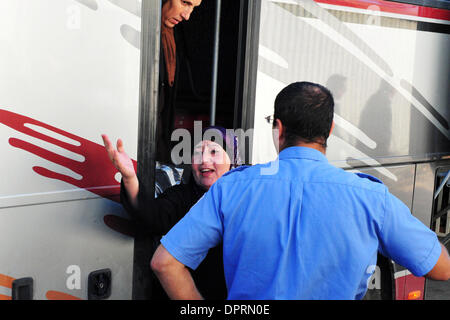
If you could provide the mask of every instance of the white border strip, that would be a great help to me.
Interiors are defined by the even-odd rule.
[[[398,279],[398,278],[407,276],[413,274],[408,270],[402,270],[404,271],[399,271],[394,274],[394,279]]]
[[[2,286],[0,286],[0,295],[3,295],[11,297],[12,295],[12,290],[11,288],[7,288]]]

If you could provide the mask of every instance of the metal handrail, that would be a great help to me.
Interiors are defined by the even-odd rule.
[[[445,177],[436,191],[434,195],[434,201],[438,196],[439,194],[442,190],[449,179],[450,177],[450,170],[449,170],[446,175]]]
[[[217,88],[218,68],[219,53],[220,31],[220,27],[221,5],[221,0],[216,0],[216,16],[215,27],[214,50],[213,62],[212,81],[211,97],[210,114],[210,124],[211,126],[215,125],[216,113]]]

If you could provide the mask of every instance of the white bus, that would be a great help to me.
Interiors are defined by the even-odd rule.
[[[155,161],[155,135],[158,89],[160,0],[2,0],[0,4],[0,140],[2,177],[0,189],[0,299],[158,299],[160,290],[148,266],[151,252],[158,240],[136,232],[119,202],[120,177],[110,162],[103,147],[100,134],[107,133],[112,138],[122,138],[128,153],[135,161],[138,175],[148,189],[157,193],[173,184],[183,182],[183,169]],[[450,5],[448,1],[432,0],[383,1],[379,0],[246,0],[221,2],[220,21],[216,17],[216,0],[204,0],[188,21],[175,28],[182,38],[185,57],[181,66],[177,94],[175,127],[192,129],[195,119],[254,133],[242,142],[246,164],[271,161],[277,156],[271,141],[271,127],[263,118],[273,113],[274,98],[281,88],[294,81],[310,81],[326,85],[334,94],[336,127],[328,143],[327,157],[331,163],[347,170],[369,173],[381,179],[411,210],[413,214],[443,238],[450,233],[449,197],[450,139],[449,55],[450,51]],[[425,279],[415,277],[404,268],[379,255],[378,267],[368,286],[367,299],[427,299]],[[220,22],[219,48],[214,52],[215,22]],[[217,85],[213,87],[214,56],[218,57]]]

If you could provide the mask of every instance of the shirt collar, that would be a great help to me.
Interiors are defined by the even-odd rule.
[[[291,159],[295,158],[302,159],[306,159],[318,161],[328,161],[325,155],[323,154],[319,151],[315,149],[307,147],[290,147],[285,149],[280,152],[279,157],[280,160],[287,159]]]

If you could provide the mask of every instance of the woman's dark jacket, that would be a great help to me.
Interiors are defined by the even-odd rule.
[[[131,205],[126,191],[122,182],[121,189],[121,201],[124,207],[130,216],[135,219],[139,226],[150,234],[161,236],[165,235],[190,209],[201,197],[205,192],[195,182],[192,176],[187,184],[181,184],[173,186],[167,189],[157,198],[150,197],[142,193],[138,194],[138,209],[134,209]],[[227,293],[224,275],[222,249],[222,244],[214,248],[210,249],[206,257],[196,270],[189,269],[199,291],[205,299],[222,300],[226,299]]]

